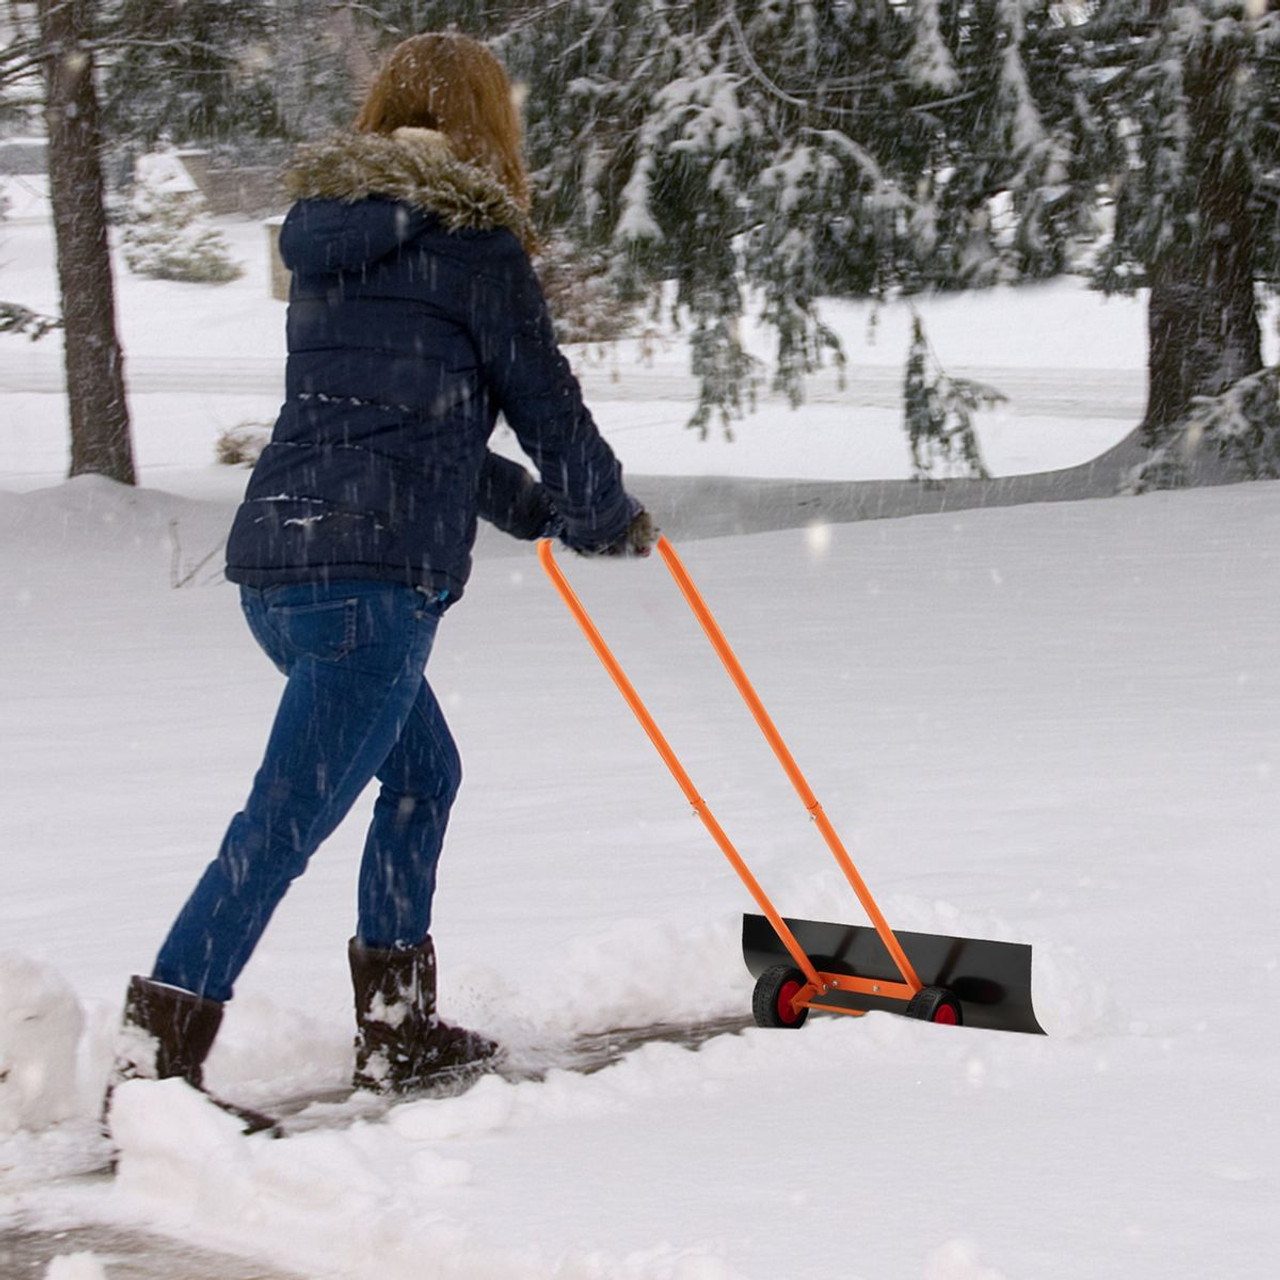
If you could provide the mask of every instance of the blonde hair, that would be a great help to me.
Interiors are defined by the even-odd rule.
[[[530,209],[529,181],[523,158],[521,123],[508,76],[501,64],[484,44],[458,33],[439,33],[413,36],[394,47],[370,87],[353,127],[360,132],[390,134],[400,127],[432,128],[447,136],[457,159],[483,167],[495,174],[524,214]]]

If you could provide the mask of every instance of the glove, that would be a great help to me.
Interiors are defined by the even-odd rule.
[[[600,547],[578,549],[580,555],[590,557],[647,557],[660,537],[661,532],[650,514],[638,504],[625,533],[614,542]]]
[[[550,513],[536,535],[536,539],[558,539],[563,540],[566,528],[564,518],[553,509]]]

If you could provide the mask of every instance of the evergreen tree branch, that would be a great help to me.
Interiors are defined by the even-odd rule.
[[[38,340],[50,332],[63,327],[62,318],[43,315],[20,304],[0,301],[0,333],[27,334],[32,341]]]

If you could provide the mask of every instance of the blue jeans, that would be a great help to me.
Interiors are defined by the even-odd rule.
[[[412,588],[372,580],[241,589],[242,606],[252,634],[287,680],[262,763],[243,811],[233,818],[220,849],[179,914],[157,957],[152,977],[214,1000],[226,1001],[277,905],[318,847],[339,824],[373,777],[381,783],[364,849],[358,884],[357,938],[369,947],[416,946],[428,935],[437,864],[450,810],[461,779],[460,759],[438,703],[423,674],[443,608],[440,599]]]

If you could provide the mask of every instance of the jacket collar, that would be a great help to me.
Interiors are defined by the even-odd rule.
[[[354,202],[378,195],[438,216],[448,230],[483,230],[508,228],[524,241],[529,238],[528,218],[495,175],[478,165],[463,162],[454,155],[445,134],[432,130],[404,127],[389,135],[366,133],[338,133],[320,141],[299,146],[285,177],[286,190],[293,200],[326,199]]]

